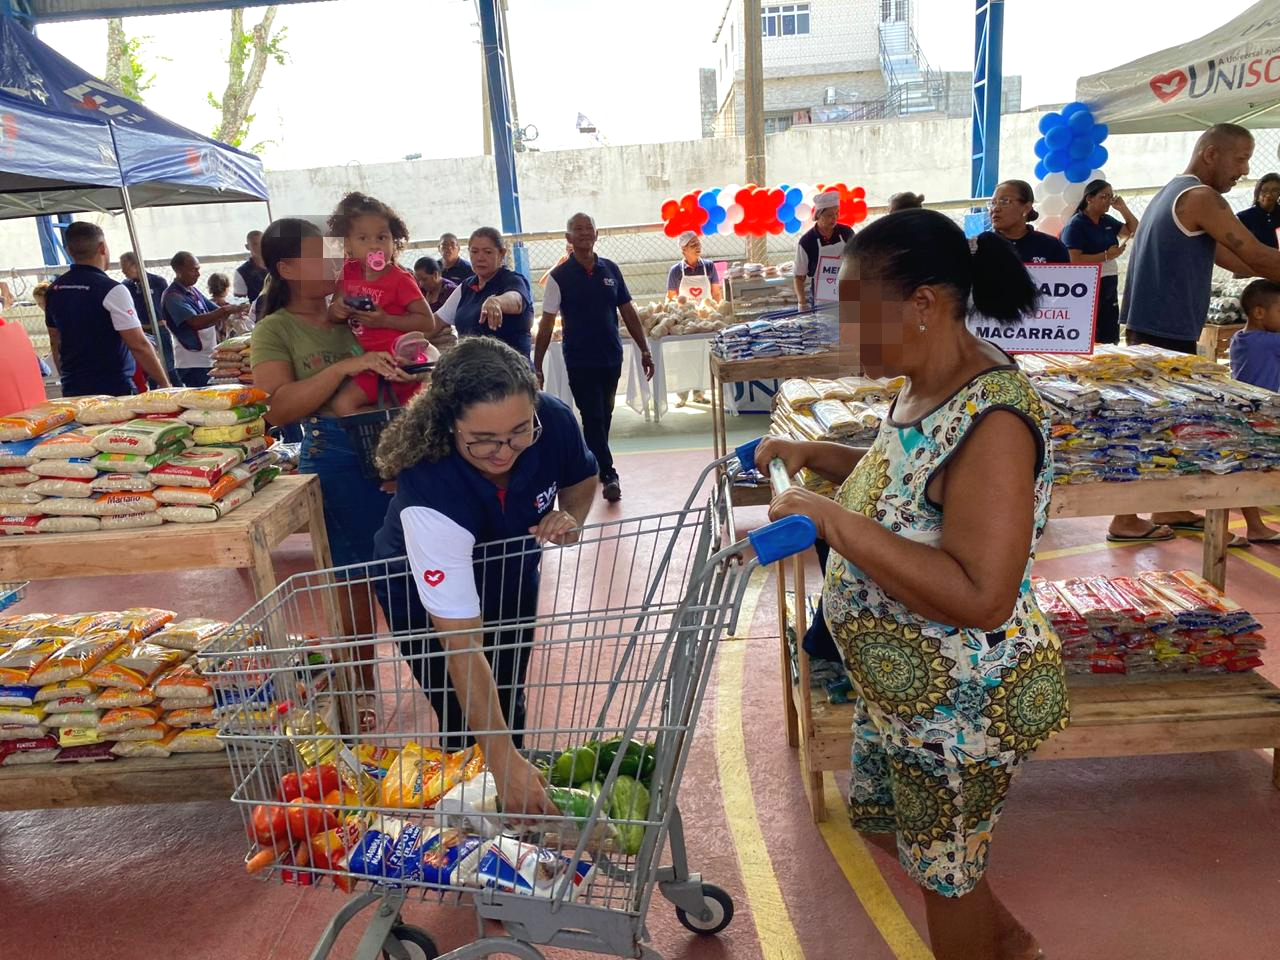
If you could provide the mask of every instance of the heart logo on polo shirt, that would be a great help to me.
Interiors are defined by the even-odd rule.
[[[1189,83],[1187,74],[1179,68],[1166,73],[1153,76],[1149,82],[1150,89],[1161,102],[1166,103],[1177,97]]]
[[[702,296],[704,292],[703,288],[699,287],[690,287],[690,294],[695,297]]]
[[[423,574],[423,578],[427,585],[434,588],[444,582],[445,578],[445,573],[441,570],[426,570]]]

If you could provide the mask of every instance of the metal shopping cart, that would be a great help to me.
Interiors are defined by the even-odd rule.
[[[295,575],[248,611],[203,657],[219,702],[220,726],[247,832],[258,840],[246,862],[268,863],[262,874],[305,886],[335,887],[356,895],[333,919],[312,958],[328,958],[341,929],[366,906],[377,906],[358,948],[357,959],[431,960],[439,955],[430,935],[403,922],[400,909],[408,897],[474,904],[479,939],[447,954],[448,960],[506,955],[539,960],[542,945],[657,960],[644,920],[655,889],[674,905],[679,922],[698,934],[718,934],[734,917],[731,895],[690,870],[676,797],[718,640],[732,631],[751,570],[811,545],[815,528],[806,518],[790,517],[736,540],[724,466],[739,453],[706,467],[681,511],[587,526],[575,545],[540,548],[529,538],[477,547],[484,643],[498,681],[495,692],[520,757],[544,766],[552,787],[560,815],[513,815],[529,801],[509,788],[502,813],[499,774],[509,781],[520,764],[479,755],[503,741],[483,726],[472,737],[447,689],[474,691],[462,649],[468,633],[430,631],[417,604],[413,574],[395,562]],[[488,700],[470,692],[468,718]],[[739,450],[749,466],[753,443]],[[424,571],[428,583],[444,572]]]

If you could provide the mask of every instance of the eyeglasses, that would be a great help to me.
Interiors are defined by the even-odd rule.
[[[1012,198],[1007,197],[1003,198],[989,200],[986,205],[988,209],[1003,208],[1014,204],[1024,202]]]
[[[488,459],[497,455],[504,446],[510,447],[512,451],[518,453],[527,449],[537,442],[541,435],[543,429],[539,419],[535,413],[532,423],[532,429],[526,433],[503,440],[489,440],[463,441],[463,445],[471,457],[478,459]]]

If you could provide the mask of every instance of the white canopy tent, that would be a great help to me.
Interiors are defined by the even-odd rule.
[[[1088,105],[1097,121],[1108,124],[1111,134],[1197,131],[1222,122],[1233,122],[1249,127],[1280,127],[1280,0],[1260,0],[1237,17],[1205,36],[1077,81],[1076,99]]]

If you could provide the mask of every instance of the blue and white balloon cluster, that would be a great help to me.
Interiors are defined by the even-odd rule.
[[[1109,133],[1108,125],[1096,122],[1089,108],[1081,102],[1071,102],[1059,112],[1051,112],[1040,118],[1039,127],[1042,136],[1036,143],[1034,148],[1038,161],[1035,168],[1036,194],[1040,214],[1045,219],[1040,229],[1056,235],[1082,198],[1085,185],[1091,180],[1103,178],[1103,169],[1108,159],[1108,152],[1103,144]]]

